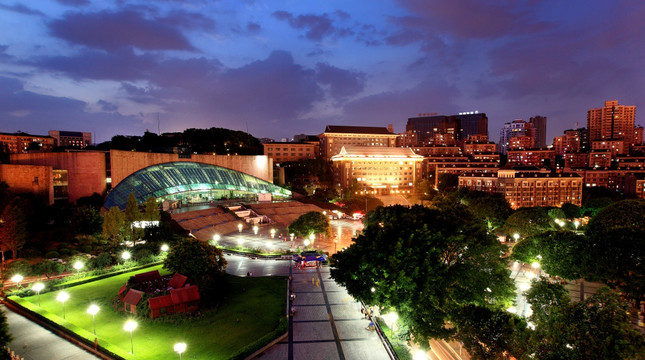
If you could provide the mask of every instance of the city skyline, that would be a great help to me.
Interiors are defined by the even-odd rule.
[[[122,0],[111,4],[87,0],[32,1],[26,4],[0,0],[0,128],[0,132],[22,131],[43,136],[52,129],[93,132],[96,143],[108,140],[115,135],[141,135],[144,130],[170,132],[191,128],[219,127],[250,132],[254,137],[289,138],[298,133],[321,134],[327,125],[393,126],[396,133],[404,131],[407,119],[421,113],[456,114],[466,111],[485,112],[489,119],[488,136],[495,141],[502,124],[539,115],[547,117],[547,145],[566,129],[586,126],[587,110],[600,107],[609,99],[624,105],[642,106],[645,89],[628,85],[645,76],[641,64],[645,49],[640,39],[645,35],[645,26],[639,19],[645,4],[632,0],[617,2],[503,2],[490,7],[475,1],[386,1],[377,3],[329,1],[322,4],[245,2],[171,1],[155,3]],[[643,125],[636,113],[636,125]]]

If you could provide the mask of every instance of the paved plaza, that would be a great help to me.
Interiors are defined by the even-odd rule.
[[[329,277],[329,267],[322,267],[318,269],[292,269],[292,288],[295,298],[292,304],[295,310],[295,314],[290,320],[290,330],[289,337],[278,343],[260,355],[255,359],[295,360],[304,359],[354,360],[367,359],[373,360],[390,359],[376,332],[367,330],[369,320],[365,319],[360,311],[360,304],[349,295],[344,288],[338,285]]]

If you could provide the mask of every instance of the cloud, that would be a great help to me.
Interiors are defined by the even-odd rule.
[[[69,98],[44,95],[25,90],[22,82],[16,79],[5,77],[0,77],[0,116],[3,120],[3,130],[11,132],[19,130],[35,134],[44,134],[51,129],[75,131],[86,131],[93,132],[101,138],[106,139],[115,134],[123,134],[125,129],[130,133],[141,134],[145,128],[140,118],[133,116],[125,116],[116,112],[108,113],[90,113],[85,111],[87,103]]]
[[[58,3],[69,6],[85,6],[90,4],[90,1],[88,0],[56,0]]]
[[[366,77],[365,73],[346,70],[324,63],[318,63],[316,66],[316,71],[317,81],[322,84],[330,86],[330,95],[336,99],[343,99],[357,94],[364,90]]]
[[[105,51],[85,49],[75,55],[67,56],[42,57],[34,60],[28,64],[49,70],[52,70],[64,73],[75,79],[116,80],[125,80],[132,81],[147,78],[157,65],[156,57],[150,54],[143,54],[137,55],[132,48],[122,48],[109,52]]]
[[[275,18],[281,21],[287,22],[292,28],[305,31],[305,37],[310,40],[317,41],[322,41],[324,38],[329,37],[338,38],[351,36],[355,34],[351,29],[334,26],[332,18],[327,14],[318,15],[310,14],[294,16],[293,14],[285,11],[276,11],[271,15]],[[347,18],[348,14],[343,12],[336,12],[343,19]]]
[[[109,112],[114,112],[118,110],[118,107],[114,104],[110,102],[101,99],[97,101],[97,105],[99,105],[102,111]]]
[[[165,23],[158,18],[147,18],[140,12],[132,10],[122,10],[117,12],[105,11],[94,13],[67,13],[60,19],[49,22],[48,26],[52,35],[68,42],[87,46],[92,48],[113,51],[129,47],[134,47],[144,50],[195,50],[187,38],[176,28]],[[177,26],[184,26],[196,19],[202,23],[198,26],[204,26],[204,20],[197,16],[186,17],[186,13],[181,12],[164,18]]]
[[[32,15],[43,16],[45,15],[41,11],[35,10],[26,6],[23,4],[15,3],[15,4],[11,6],[2,4],[0,4],[0,9],[2,9],[22,14],[27,15]]]
[[[257,23],[252,22],[248,22],[246,26],[246,30],[250,33],[253,34],[257,34],[259,33],[261,29],[261,25]]]

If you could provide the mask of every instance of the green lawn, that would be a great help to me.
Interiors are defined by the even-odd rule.
[[[227,297],[217,309],[202,311],[203,317],[195,319],[182,319],[172,322],[165,320],[137,319],[139,325],[133,333],[134,343],[134,356],[130,355],[130,333],[122,329],[125,323],[131,317],[127,313],[115,311],[111,304],[119,289],[133,274],[159,269],[162,273],[161,265],[65,289],[70,296],[69,300],[65,303],[65,320],[63,320],[63,308],[61,303],[56,300],[59,291],[41,294],[41,307],[38,307],[38,297],[34,296],[21,299],[13,298],[24,306],[49,318],[82,336],[93,340],[92,316],[85,312],[90,304],[97,304],[101,308],[96,317],[96,331],[99,343],[122,357],[130,359],[157,359],[174,358],[173,345],[178,342],[185,342],[188,348],[183,355],[183,359],[228,359],[239,350],[277,328],[280,320],[285,317],[286,297],[286,282],[284,277],[238,277],[228,276],[230,287]]]

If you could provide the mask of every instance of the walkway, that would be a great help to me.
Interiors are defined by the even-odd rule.
[[[360,304],[347,294],[346,290],[329,277],[329,267],[323,267],[319,269],[292,269],[292,289],[296,296],[293,304],[296,312],[290,323],[290,334],[288,338],[270,348],[264,353],[258,356],[257,359],[284,360],[316,359],[335,360],[359,360],[363,359],[378,360],[389,360],[387,353],[376,332],[367,330],[369,320],[364,319],[360,311]]]
[[[50,331],[9,310],[4,305],[0,306],[6,315],[13,340],[9,345],[12,350],[26,360],[39,360],[43,359],[58,360],[83,360],[100,359],[67,341],[57,336]]]

